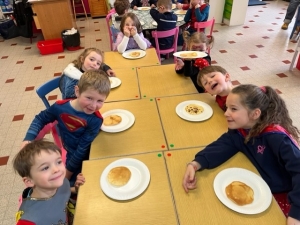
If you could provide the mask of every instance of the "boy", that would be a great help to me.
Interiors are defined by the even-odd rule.
[[[219,66],[209,66],[202,68],[199,72],[197,79],[198,84],[203,87],[206,91],[207,92],[212,95],[216,95],[216,101],[222,110],[226,111],[226,99],[228,95],[233,87],[231,82],[229,73],[223,68]]]
[[[137,10],[139,6],[140,7],[147,7],[151,6],[149,7],[154,8],[156,7],[156,4],[157,0],[132,0],[131,4],[131,8],[135,10]]]
[[[128,11],[130,7],[130,4],[128,0],[116,0],[114,3],[114,7],[117,14],[116,18],[115,16],[114,28],[115,28],[120,31],[120,23],[122,19],[122,18]]]
[[[66,170],[63,161],[62,163],[61,150],[54,143],[43,140],[39,140],[28,144],[17,154],[13,161],[13,169],[18,172],[27,187],[23,192],[22,197],[22,203],[16,216],[17,225],[31,225],[68,224],[66,203],[67,204],[71,195],[70,186],[68,181],[65,177]],[[76,191],[78,190],[79,186],[84,184],[85,181],[83,175],[78,175],[75,185]]]
[[[165,31],[173,29],[176,27],[177,17],[177,15],[173,13],[172,8],[172,1],[170,0],[158,0],[157,5],[157,11],[156,9],[152,9],[150,10],[150,14],[152,17],[157,23],[157,31]],[[159,48],[162,50],[167,49],[172,47],[174,38],[175,37],[172,36],[164,38],[159,38]],[[155,46],[155,41],[153,40],[151,45]]]
[[[80,173],[83,160],[88,159],[90,147],[90,145],[99,132],[103,119],[99,111],[108,95],[110,91],[110,82],[104,71],[87,71],[84,72],[75,88],[75,94],[78,99],[73,99],[59,100],[49,108],[39,113],[32,122],[27,132],[23,142],[22,147],[36,138],[38,134],[46,124],[58,121],[58,127],[61,137],[63,145],[67,152],[66,169],[66,178],[69,179],[72,187],[78,173]]]

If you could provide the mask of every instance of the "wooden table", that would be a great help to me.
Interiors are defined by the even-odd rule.
[[[155,48],[148,48],[150,49],[146,49],[146,56],[142,58],[133,60],[124,58],[121,54],[116,51],[112,52],[105,52],[105,63],[111,67],[112,69],[116,69],[131,68],[147,66],[160,65],[159,59],[158,59]]]
[[[215,98],[205,93],[203,94],[197,94],[177,96],[164,97],[157,99],[158,108],[169,148],[169,149],[190,148],[190,147],[205,146],[214,141],[220,136],[228,130],[228,128],[224,113],[219,107],[215,101]],[[192,122],[185,120],[181,119],[176,113],[175,109],[178,104],[182,102],[188,100],[197,100],[205,102],[211,106],[213,110],[213,114],[211,118],[207,120],[200,122]]]
[[[170,64],[168,65],[164,65],[138,68],[137,70],[141,93],[142,97],[156,97],[176,95],[182,95],[187,94],[198,93],[197,90],[189,77],[181,76],[183,75],[176,74],[175,69],[175,64]]]
[[[237,167],[244,168],[258,174],[258,172],[249,160],[241,153],[237,154],[229,160],[220,166],[214,169],[197,172],[196,178],[198,187],[194,190],[190,190],[188,194],[182,189],[182,180],[186,167],[186,163],[194,159],[194,155],[201,149],[197,148],[198,149],[189,149],[172,151],[170,156],[167,155],[171,152],[165,152],[166,161],[170,180],[180,224],[185,225],[214,224],[230,225],[234,224],[253,225],[259,224],[260,225],[282,225],[286,224],[286,219],[274,198],[269,208],[265,211],[261,213],[253,215],[240,214],[228,208],[220,202],[214,192],[213,183],[215,176],[221,171],[226,168]]]
[[[137,77],[136,68],[124,68],[122,69],[113,69],[116,73],[117,78],[119,78],[122,82],[120,86],[115,88],[112,88],[110,93],[107,99],[106,98],[106,102],[117,101],[140,99],[140,93],[138,81]]]
[[[140,100],[133,100],[129,101],[105,103],[103,107],[100,111],[103,113],[109,110],[116,109],[124,109],[132,112],[135,117],[135,122],[132,127],[122,132],[116,133],[109,133],[101,131],[97,137],[96,137],[91,146],[90,159],[94,159],[115,156],[119,156],[156,151],[167,149],[166,143],[159,116],[156,103],[153,99],[142,99]]]
[[[74,221],[74,225],[93,224],[118,225],[155,225],[174,225],[178,224],[167,175],[166,168],[163,156],[159,157],[157,153],[149,153],[147,154],[143,154],[131,156],[133,158],[140,160],[147,166],[150,172],[151,179],[148,187],[143,194],[133,199],[125,201],[120,201],[111,199],[104,194],[100,187],[100,176],[105,167],[119,158],[113,158],[97,160],[85,161],[83,163],[83,169],[82,171],[86,179],[86,183],[80,188],[78,196]]]

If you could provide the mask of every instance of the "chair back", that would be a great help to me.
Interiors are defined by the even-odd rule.
[[[156,50],[159,60],[161,61],[160,54],[167,54],[173,52],[177,52],[177,45],[178,37],[179,27],[177,27],[170,30],[164,31],[152,31],[152,36],[153,36],[155,40]],[[170,37],[170,36],[174,36],[173,43],[172,47],[168,49],[161,50],[159,47],[159,40],[157,39],[161,38]],[[174,60],[176,61],[176,59],[174,56]]]
[[[112,24],[112,15],[116,13],[114,8],[113,8],[106,17],[106,21],[107,27],[109,33],[110,47],[112,52],[113,50],[113,45],[116,39],[116,35],[118,34],[119,30],[116,29]]]
[[[36,92],[38,95],[42,100],[46,107],[47,108],[51,107],[50,106],[50,105],[47,99],[46,100],[46,95],[53,91],[54,90],[59,87],[60,77],[61,76],[57,77],[56,77],[49,81],[48,81],[39,87],[37,88]]]
[[[199,32],[203,31],[205,34],[205,28],[209,28],[210,26],[210,30],[208,35],[206,36],[209,38],[211,38],[212,37],[213,29],[215,21],[215,20],[213,17],[212,19],[204,22],[195,22],[195,23],[194,27],[197,28],[197,32]],[[208,54],[210,54],[210,47],[208,47],[208,51],[207,49]]]

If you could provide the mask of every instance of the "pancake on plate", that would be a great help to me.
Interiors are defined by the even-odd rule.
[[[204,110],[205,109],[201,106],[196,104],[190,104],[186,106],[185,109],[186,112],[192,115],[197,115],[203,112]]]
[[[132,51],[134,52],[129,53],[129,56],[135,58],[140,56],[140,52],[136,52]]]
[[[234,181],[228,185],[225,189],[226,194],[229,199],[238,205],[241,206],[252,203],[254,199],[254,194],[253,189],[246,184],[242,182],[238,181]]]
[[[118,124],[121,123],[122,119],[123,118],[118,115],[108,115],[110,116],[105,117],[103,123],[106,126],[113,126]]]
[[[119,187],[123,186],[129,182],[131,176],[131,172],[128,168],[123,166],[119,166],[119,167],[112,168],[109,172],[107,176],[108,182],[113,185]]]
[[[147,7],[143,7],[139,9],[143,10],[149,10],[149,8]]]
[[[195,52],[191,52],[193,53],[181,53],[180,56],[185,58],[192,57],[196,57],[198,54]]]

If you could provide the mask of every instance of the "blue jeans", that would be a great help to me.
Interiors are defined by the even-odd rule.
[[[290,0],[289,6],[288,6],[286,15],[284,20],[284,24],[285,23],[289,24],[292,20],[294,16],[299,4],[300,4],[300,0]]]

